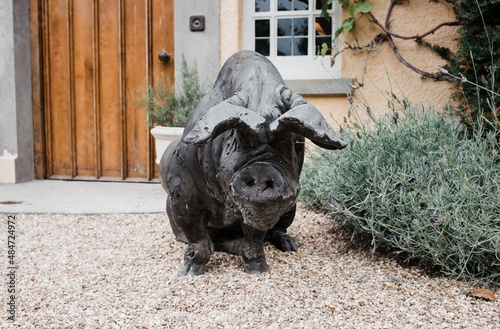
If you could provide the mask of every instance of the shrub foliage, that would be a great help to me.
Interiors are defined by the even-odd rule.
[[[154,85],[150,84],[142,94],[138,102],[141,107],[145,108],[148,116],[148,120],[152,126],[157,125],[166,126],[181,127],[185,126],[190,116],[198,102],[203,96],[207,88],[200,83],[196,61],[193,67],[189,67],[183,55],[182,63],[180,90],[177,94],[174,85],[163,75],[157,80]]]
[[[500,114],[496,110],[500,107],[500,98],[490,91],[498,92],[500,84],[500,75],[498,71],[500,63],[500,14],[500,2],[496,0],[459,0],[457,17],[462,25],[459,29],[461,37],[459,49],[456,53],[456,63],[450,68],[455,75],[460,75],[484,88],[479,88],[475,85],[466,83],[460,85],[460,98],[463,122],[469,125],[482,116],[491,121]]]
[[[457,120],[429,109],[419,109],[399,101],[402,109],[376,121],[372,118],[371,128],[357,123],[349,124],[342,129],[342,135],[350,141],[350,147],[344,151],[328,152],[316,151],[305,165],[301,179],[302,188],[301,199],[306,205],[328,211],[337,219],[354,228],[356,232],[370,233],[373,250],[384,247],[426,264],[433,264],[444,273],[462,279],[500,284],[500,150],[493,132],[477,134],[471,140],[465,137]]]

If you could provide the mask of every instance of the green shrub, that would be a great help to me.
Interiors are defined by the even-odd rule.
[[[419,109],[400,101],[401,109],[377,121],[372,118],[371,128],[358,122],[349,124],[342,129],[342,134],[351,144],[346,150],[331,152],[317,151],[305,164],[301,179],[302,188],[301,199],[308,206],[325,210],[357,232],[370,233],[373,250],[384,247],[428,265],[433,264],[444,273],[457,278],[494,284],[500,284],[500,151],[494,133],[475,134],[472,140],[466,138],[457,119],[429,109]]]
[[[469,127],[475,123],[477,119],[484,117],[490,122],[500,114],[496,111],[500,106],[500,97],[490,91],[498,92],[500,84],[500,77],[498,70],[500,63],[500,15],[498,15],[500,4],[499,0],[461,0],[458,7],[457,18],[462,24],[459,30],[461,36],[459,48],[456,53],[456,60],[450,69],[454,75],[459,75],[476,84],[460,83],[458,95],[460,102],[461,118]],[[488,123],[485,127],[492,127]]]
[[[153,126],[157,125],[166,126],[181,127],[185,126],[191,114],[198,102],[203,96],[207,88],[200,83],[196,62],[191,69],[183,56],[182,59],[180,91],[177,94],[173,85],[164,75],[157,79],[154,85],[149,85],[142,91],[138,101],[139,105],[145,109],[147,113],[149,123]]]

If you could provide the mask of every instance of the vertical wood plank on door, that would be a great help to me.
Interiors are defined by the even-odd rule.
[[[101,174],[104,178],[108,176],[122,178],[122,164],[121,139],[122,129],[120,112],[121,108],[121,90],[120,90],[122,74],[120,67],[122,50],[120,46],[120,0],[100,0],[98,5],[99,9],[98,32],[98,65],[99,69],[98,82],[99,99],[98,108],[96,115],[98,119],[99,143],[100,147],[99,154],[102,169]]]
[[[92,29],[92,44],[93,80],[93,107],[92,111],[94,120],[93,124],[94,138],[94,155],[95,165],[94,178],[99,179],[102,175],[101,145],[100,116],[100,82],[99,47],[100,43],[99,24],[99,13],[100,11],[99,0],[92,0],[93,4]]]
[[[32,77],[33,116],[34,150],[35,179],[44,179],[47,175],[46,152],[45,122],[44,99],[45,101],[44,90],[45,90],[43,81],[44,77],[44,64],[43,60],[44,38],[42,27],[44,25],[43,10],[43,3],[37,0],[30,0],[30,34]]]
[[[93,29],[91,28],[94,14],[92,1],[78,1],[73,1],[73,33],[75,34],[73,38],[73,67],[74,99],[75,145],[77,176],[88,177],[94,176],[96,171],[96,158],[95,149],[96,145],[95,132],[94,107],[94,77],[93,44]]]
[[[119,37],[120,51],[121,56],[120,59],[120,124],[121,132],[120,136],[121,154],[121,175],[123,179],[127,179],[127,150],[126,146],[127,136],[127,129],[126,124],[127,120],[126,113],[127,104],[126,99],[126,82],[125,78],[126,74],[126,58],[125,45],[126,39],[125,16],[126,18],[125,9],[125,0],[120,0],[119,13],[119,29],[120,33]]]
[[[173,1],[154,0],[152,1],[151,16],[151,38],[152,50],[150,55],[152,65],[150,73],[150,83],[153,83],[163,76],[172,83],[174,83],[174,69],[175,65],[174,46],[173,32],[174,26],[174,14]],[[154,148],[151,150],[150,169],[153,177],[159,177],[158,166],[155,162]],[[158,58],[158,54],[162,51],[166,51],[172,54],[170,61],[166,63],[161,62]],[[151,137],[150,142],[151,147],[154,147],[154,138]]]
[[[48,65],[49,85],[49,104],[50,110],[48,114],[49,135],[47,137],[50,144],[49,173],[50,176],[67,176],[72,177],[71,150],[70,140],[71,136],[69,81],[69,54],[68,3],[64,0],[54,0],[49,2],[47,10],[50,14],[48,17],[47,38],[48,44],[46,56],[48,57],[50,64]]]
[[[74,0],[68,0],[68,20],[67,24],[68,28],[68,41],[69,47],[68,51],[69,67],[69,109],[70,131],[70,150],[71,174],[71,178],[73,178],[77,175],[76,152],[76,135],[75,100],[75,88],[74,63],[75,59],[74,46],[74,17],[73,4]]]
[[[173,22],[175,18],[173,14],[174,10],[172,1],[152,0],[151,19],[151,24],[152,28],[151,39],[152,49],[151,53],[152,65],[151,71],[152,77],[152,82],[164,75],[170,82],[174,81],[175,56],[172,56],[168,63],[161,62],[158,58],[158,54],[163,50],[173,54],[174,52],[174,41],[172,32],[174,28]]]
[[[152,52],[153,48],[152,39],[153,28],[152,26],[153,22],[152,21],[152,0],[147,0],[147,54],[147,83],[151,84],[152,82],[153,59]],[[154,150],[154,145],[152,142],[152,137],[148,132],[148,138],[147,142],[148,150],[147,165],[146,174],[149,180],[153,178],[154,168],[155,167],[151,164],[155,162],[151,150]],[[146,114],[146,123],[148,119]],[[148,127],[149,122],[146,126]]]
[[[144,109],[140,108],[135,100],[138,89],[147,85],[148,79],[148,61],[147,57],[148,41],[148,33],[147,24],[148,10],[147,6],[148,0],[125,0],[125,52],[126,56],[125,61],[125,82],[126,118],[125,124],[127,135],[126,146],[127,162],[126,160],[127,178],[134,178],[147,177],[148,170],[149,150],[149,133],[147,128],[146,115]]]

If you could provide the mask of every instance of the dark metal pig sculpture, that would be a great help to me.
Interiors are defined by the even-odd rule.
[[[304,156],[304,136],[325,149],[343,149],[347,144],[331,128],[315,107],[286,87],[278,71],[268,59],[254,52],[245,51],[234,54],[223,66],[213,89],[198,103],[181,139],[174,142],[165,151],[160,164],[161,183],[167,192],[167,212],[175,237],[188,244],[181,275],[202,275],[213,251],[223,251],[243,256],[245,272],[256,274],[268,271],[263,245],[267,240],[283,251],[297,251],[297,244],[286,232],[294,218],[299,190],[299,178]]]

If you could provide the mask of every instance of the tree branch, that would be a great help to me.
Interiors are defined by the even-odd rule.
[[[390,0],[384,25],[375,17],[371,11],[367,13],[371,19],[371,22],[377,25],[383,32],[375,36],[366,45],[351,45],[347,43],[347,46],[333,56],[336,56],[347,49],[355,51],[362,51],[366,49],[367,53],[364,64],[362,81],[357,83],[362,87],[364,78],[364,73],[366,69],[368,54],[378,48],[377,46],[386,41],[389,43],[398,60],[404,65],[415,72],[425,77],[439,81],[454,81],[453,77],[440,73],[431,73],[421,70],[410,63],[402,56],[392,37],[404,40],[420,40],[429,35],[434,33],[441,28],[445,26],[457,26],[462,24],[457,21],[441,23],[425,33],[412,36],[406,36],[390,31],[391,16],[394,8],[396,5],[402,2],[409,2],[409,0]],[[456,4],[458,0],[443,0],[449,3]]]
[[[355,51],[360,51],[364,50],[371,51],[376,50],[377,46],[382,42],[383,42],[385,38],[385,34],[381,33],[374,37],[367,43],[363,45],[352,45],[346,42],[347,47],[342,50],[343,51],[347,49]]]
[[[400,62],[415,72],[425,77],[437,80],[438,81],[449,81],[451,82],[455,80],[452,77],[445,75],[441,73],[436,74],[427,72],[420,69],[414,66],[404,59],[399,50],[395,44],[391,36],[386,34],[385,38],[389,43],[393,51]]]
[[[384,33],[393,37],[406,40],[414,39],[418,40],[423,38],[435,32],[439,29],[444,26],[456,26],[460,25],[460,22],[456,21],[451,22],[447,22],[441,23],[432,29],[427,32],[426,32],[421,35],[409,36],[405,36],[392,32],[387,28],[381,24],[371,12],[367,13],[370,17],[372,22],[374,23],[382,29]]]
[[[380,34],[371,39],[369,43],[361,46],[358,45],[354,46],[347,43],[347,46],[342,51],[349,49],[355,51],[359,51],[366,50],[366,55],[365,55],[361,79],[361,82],[355,77],[355,83],[357,83],[357,86],[353,85],[352,86],[355,90],[363,86],[364,86],[364,79],[367,68],[367,64],[370,52],[377,50],[380,44],[385,41],[385,36],[382,32]]]
[[[406,0],[391,0],[386,16],[385,25],[381,24],[372,12],[367,12],[372,22],[381,28],[384,33],[377,35],[376,38],[382,37],[387,40],[396,56],[401,63],[415,72],[425,77],[437,80],[438,81],[454,81],[450,77],[441,73],[435,74],[424,71],[416,67],[407,61],[402,55],[394,42],[393,37],[405,40],[419,40],[435,32],[445,26],[456,26],[461,24],[458,21],[441,23],[432,29],[420,35],[410,36],[404,36],[390,31],[389,26],[391,22],[390,18],[395,5]]]
[[[392,15],[392,11],[395,5],[399,3],[400,2],[404,1],[409,2],[409,0],[391,0],[390,5],[389,5],[386,17],[385,25],[386,29],[389,29],[390,21],[390,16]],[[370,13],[371,15],[371,12]]]

